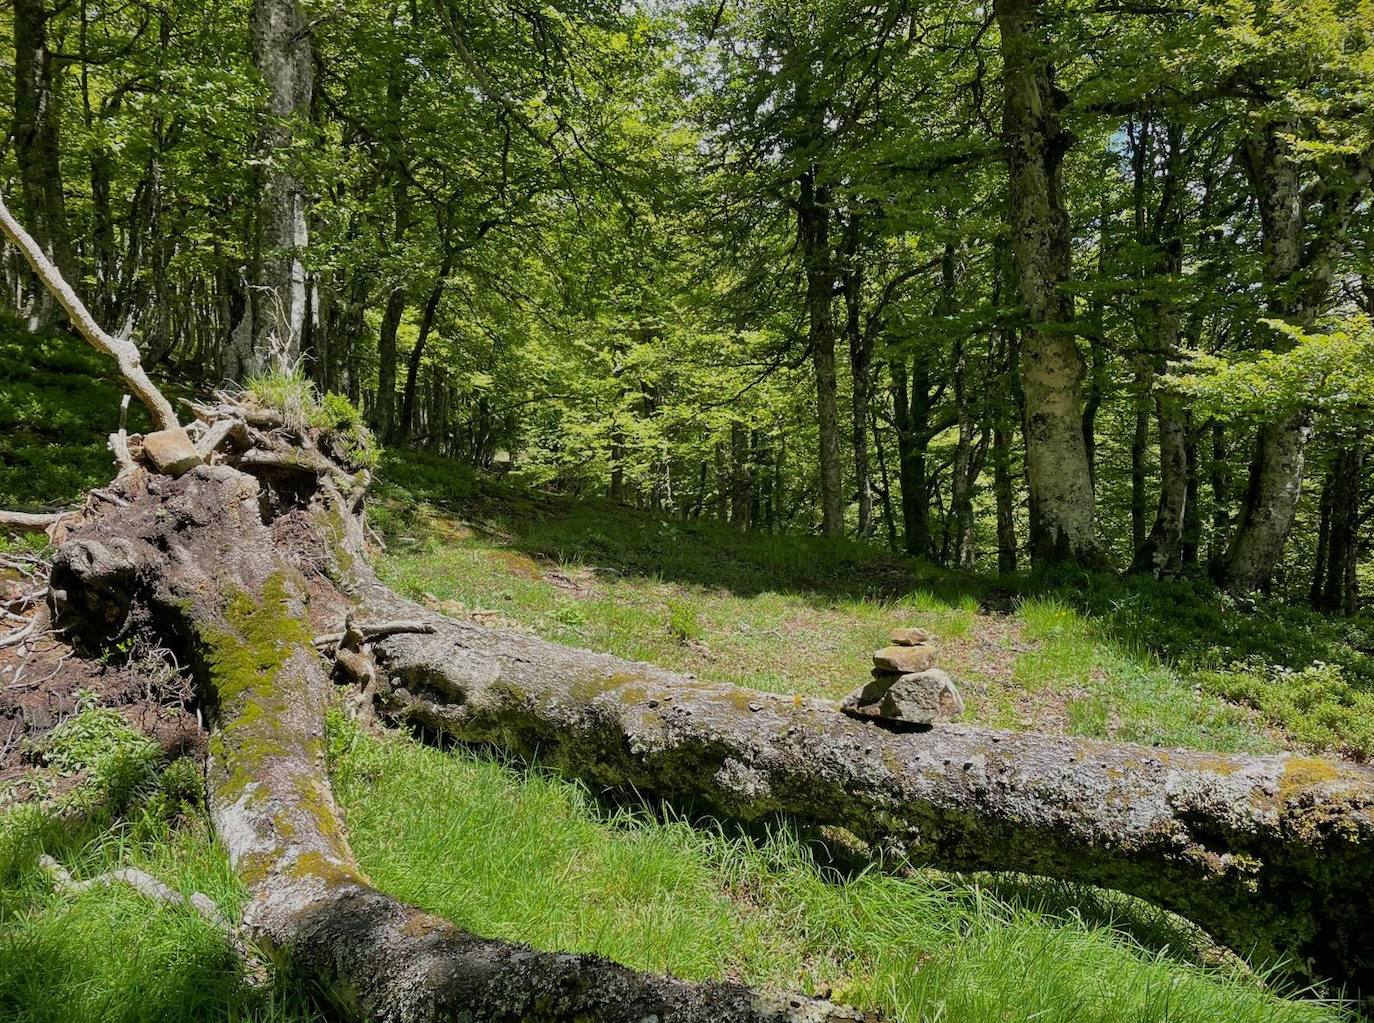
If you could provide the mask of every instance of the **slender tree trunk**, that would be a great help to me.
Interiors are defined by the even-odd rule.
[[[1156,514],[1148,536],[1134,550],[1132,571],[1153,573],[1156,577],[1176,576],[1182,572],[1184,524],[1187,512],[1188,470],[1188,432],[1182,398],[1167,389],[1162,380],[1171,358],[1177,358],[1181,325],[1178,312],[1171,298],[1155,298],[1147,302],[1154,352],[1154,390],[1160,460],[1160,491]],[[1183,272],[1182,202],[1183,176],[1183,128],[1175,118],[1164,125],[1165,155],[1159,202],[1152,219],[1153,228],[1147,240],[1154,254],[1152,270],[1167,280]]]
[[[1213,504],[1208,555],[1208,574],[1215,578],[1220,577],[1224,567],[1226,553],[1230,542],[1230,473],[1225,426],[1220,420],[1213,420],[1210,426],[1209,486]]]
[[[1182,542],[1182,564],[1186,570],[1194,569],[1198,562],[1201,539],[1202,521],[1199,499],[1199,478],[1198,433],[1191,411],[1185,415],[1185,464],[1186,476],[1184,524]]]
[[[926,353],[918,352],[911,364],[912,372],[909,379],[906,363],[901,359],[893,360],[890,366],[894,415],[898,447],[898,466],[905,551],[913,557],[930,558],[933,553],[927,503],[926,451],[929,440],[930,392],[929,368]]]
[[[396,286],[390,291],[380,326],[378,341],[378,387],[374,411],[372,416],[375,428],[382,438],[389,440],[393,435],[395,424],[396,383],[398,359],[397,336],[406,306],[405,289]]]
[[[1031,555],[1037,566],[1068,560],[1097,565],[1100,556],[1094,535],[1094,496],[1083,432],[1082,405],[1083,360],[1073,336],[1073,300],[1066,288],[1071,276],[1071,233],[1062,197],[1061,162],[1073,139],[1061,126],[1060,111],[1063,99],[1041,38],[1039,0],[996,0],[994,9],[1001,34],[1005,97],[1003,132],[1010,177],[1010,223],[1021,298],[1029,319],[1021,345],[1022,384],[1025,396],[1025,429],[1032,518]]]
[[[752,486],[748,428],[737,420],[731,423],[731,438],[730,517],[732,525],[741,531],[749,531],[750,525]]]
[[[835,354],[835,330],[833,312],[834,269],[830,243],[830,215],[828,189],[816,182],[816,169],[810,168],[801,176],[798,212],[798,225],[805,269],[810,348],[816,379],[819,446],[820,494],[822,535],[833,537],[842,536],[844,523]]]
[[[716,514],[717,520],[723,524],[729,521],[730,497],[729,475],[727,465],[726,447],[724,443],[717,441],[714,447],[715,482],[716,486],[715,496]]]
[[[13,135],[16,161],[20,175],[24,217],[31,235],[68,281],[79,281],[70,242],[59,154],[60,146],[58,103],[53,73],[54,56],[48,44],[48,21],[52,13],[41,0],[16,0],[12,6],[15,60]],[[48,293],[41,286],[33,295],[33,315],[35,323],[48,323],[57,311]]]
[[[259,141],[257,157],[259,197],[253,246],[253,274],[245,311],[248,318],[234,329],[227,369],[233,378],[241,380],[276,360],[281,364],[295,366],[300,359],[306,308],[306,274],[301,258],[308,244],[305,192],[296,171],[293,151],[300,127],[308,123],[312,100],[314,61],[310,32],[295,0],[252,0],[250,15],[251,57],[267,88],[267,124]]]
[[[404,444],[412,434],[413,428],[418,377],[427,341],[432,330],[451,266],[450,256],[446,253],[438,274],[423,309],[416,342],[409,354],[402,401],[402,408],[397,437],[398,442]]]
[[[843,283],[846,311],[846,336],[848,340],[852,385],[851,430],[857,500],[857,534],[860,539],[869,539],[873,529],[873,507],[868,440],[869,407],[872,387],[872,337],[862,326],[862,313],[864,280],[863,269],[859,262],[858,215],[851,214],[845,233],[845,265],[843,271]]]
[[[898,540],[896,524],[892,502],[892,486],[880,429],[875,416],[871,416],[875,451],[878,463],[882,489],[881,497],[883,516],[889,540],[889,547],[893,550],[898,550]]]
[[[1339,449],[1333,457],[1323,491],[1321,506],[1321,525],[1312,592],[1312,605],[1319,611],[1354,616],[1359,610],[1358,576],[1360,507],[1364,459],[1363,446],[1357,442]]]

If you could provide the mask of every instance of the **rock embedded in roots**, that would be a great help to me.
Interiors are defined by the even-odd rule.
[[[179,427],[158,431],[145,435],[142,440],[143,455],[157,472],[177,478],[204,461],[184,427]]]

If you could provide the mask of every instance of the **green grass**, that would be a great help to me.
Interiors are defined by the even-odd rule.
[[[113,461],[106,447],[106,438],[118,427],[120,398],[123,392],[114,363],[74,337],[57,334],[34,335],[8,316],[0,316],[0,507],[23,509],[66,505],[79,500],[90,488],[107,483],[114,475]],[[138,432],[147,428],[147,414],[135,401],[129,411],[129,430]]]
[[[575,504],[514,493],[460,470],[445,479],[441,462],[392,457],[384,466],[386,501],[375,516],[391,543],[378,568],[392,586],[453,616],[527,628],[553,639],[748,687],[837,698],[866,681],[870,655],[894,625],[919,624],[936,635],[943,663],[962,684],[970,720],[998,727],[1033,728],[1086,736],[1230,752],[1274,750],[1282,743],[1263,729],[1259,713],[1161,660],[1129,634],[1118,640],[1108,617],[1090,615],[1054,592],[1011,599],[1009,611],[989,611],[982,606],[997,594],[988,583],[852,544],[808,538],[744,535],[706,523],[673,523],[612,505]]]
[[[1125,897],[1026,878],[957,877],[923,869],[905,877],[824,867],[820,848],[786,828],[757,839],[643,810],[606,807],[575,782],[461,750],[446,753],[397,734],[379,740],[336,718],[330,726],[330,760],[355,851],[377,885],[476,932],[552,949],[599,952],[633,966],[693,978],[727,977],[770,987],[824,994],[902,1021],[985,1021],[1337,1023],[1355,1018],[1336,1004],[1284,996],[1233,966],[1203,965],[1206,949],[1186,924]],[[211,838],[202,809],[166,801],[167,784],[152,778],[118,821],[98,814],[74,826],[25,806],[0,818],[0,1018],[31,1023],[222,1020],[249,1023],[311,1023],[321,1018],[289,983],[253,988],[220,934],[187,909],[150,904],[119,885],[75,896],[53,893],[32,865],[41,850],[55,855],[80,878],[128,865],[148,870],[184,893],[204,891],[227,913],[237,914],[245,895]],[[84,747],[100,756],[114,747],[95,738]]]
[[[401,737],[377,740],[336,722],[331,739],[337,788],[347,810],[352,842],[369,874],[384,888],[480,933],[533,943],[538,948],[602,952],[632,966],[695,978],[730,976],[752,983],[833,995],[900,1020],[976,1021],[1335,1020],[1342,1016],[1333,1006],[1284,999],[1243,975],[1195,964],[1186,929],[1137,902],[1040,883],[1004,884],[920,871],[905,879],[871,872],[850,877],[818,866],[813,849],[786,829],[758,842],[641,811],[603,808],[578,784],[464,752],[445,753]],[[1064,909],[1069,900],[1083,904],[1092,915]]]

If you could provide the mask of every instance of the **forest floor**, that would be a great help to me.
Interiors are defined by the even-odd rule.
[[[861,544],[753,534],[531,492],[436,458],[405,456],[385,460],[372,519],[387,542],[377,567],[392,586],[451,615],[494,623],[724,681],[779,691],[839,696],[866,679],[869,655],[893,625],[922,625],[939,636],[940,662],[958,681],[974,722],[1227,751],[1293,748],[1364,759],[1374,750],[1369,622],[1332,622],[1277,604],[1235,607],[1204,585],[1128,583],[1104,576],[1000,580],[949,573]],[[908,1021],[1309,1021],[1355,1019],[1352,1009],[1263,982],[1269,967],[1222,957],[1185,923],[1123,896],[1030,878],[909,870],[899,875],[830,862],[813,836],[788,829],[746,834],[658,807],[609,802],[575,782],[468,750],[440,751],[404,735],[372,736],[337,716],[331,724],[331,763],[355,850],[378,886],[479,932],[552,948],[598,951],[635,966],[693,977],[727,977],[826,994]],[[113,661],[76,668],[87,673],[46,703],[49,731],[15,750],[16,771],[0,784],[0,1018],[29,1021],[315,1020],[305,998],[290,986],[253,987],[221,936],[198,917],[113,886],[72,897],[52,892],[34,865],[44,850],[82,878],[119,866],[143,866],[182,891],[204,890],[232,915],[244,898],[205,821],[195,749],[145,737],[149,690],[131,684],[129,666]],[[56,344],[51,353],[0,352],[0,506],[71,499],[110,475],[102,447],[119,395],[108,379],[75,391],[89,364]],[[31,714],[32,702],[0,706],[0,727]],[[63,423],[55,411],[76,393],[82,405]],[[18,667],[0,663],[0,700]]]

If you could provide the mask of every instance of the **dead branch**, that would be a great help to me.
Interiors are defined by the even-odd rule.
[[[121,868],[80,881],[74,880],[71,874],[55,859],[46,854],[39,857],[38,866],[48,875],[55,890],[65,894],[77,895],[94,888],[123,884],[130,886],[148,900],[191,909],[217,928],[226,933],[231,932],[231,925],[209,897],[198,891],[186,896],[144,871],[134,868]]]
[[[171,404],[149,378],[141,363],[141,354],[130,339],[112,336],[100,327],[72,288],[36,242],[15,219],[0,195],[0,229],[24,256],[42,283],[60,304],[83,337],[95,348],[115,360],[126,382],[148,409],[158,430],[174,429],[180,426]]]
[[[351,624],[363,641],[370,641],[388,636],[406,633],[430,634],[434,631],[434,623],[420,620],[399,620]],[[341,643],[350,634],[347,628],[343,631],[323,634],[314,638],[312,642],[318,648],[330,647]]]

